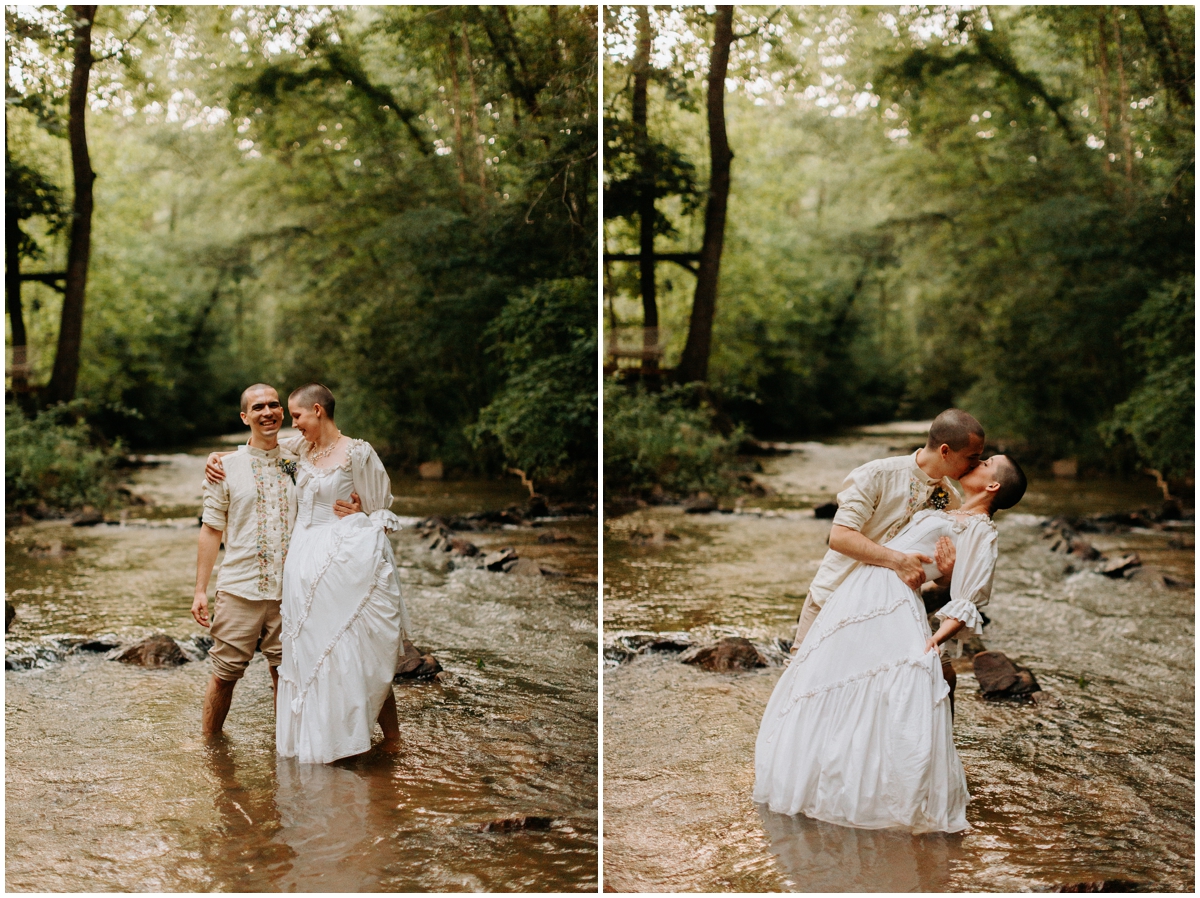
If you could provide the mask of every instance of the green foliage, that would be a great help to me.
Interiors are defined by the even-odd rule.
[[[510,298],[490,327],[497,340],[494,351],[500,354],[507,379],[490,404],[481,410],[478,422],[469,430],[477,446],[488,433],[497,439],[506,458],[533,480],[562,478],[564,474],[594,482],[596,464],[588,464],[588,453],[595,459],[597,398],[596,327],[594,312],[595,282],[584,278],[545,281]]]
[[[44,505],[55,511],[69,511],[89,504],[100,509],[110,506],[115,498],[116,480],[113,464],[122,454],[121,444],[98,446],[86,421],[78,415],[80,405],[56,406],[43,411],[30,420],[12,404],[7,404],[5,420],[5,482],[6,510],[26,511]]]
[[[731,493],[736,487],[736,451],[745,434],[740,428],[728,436],[721,435],[714,426],[715,413],[711,406],[699,398],[692,385],[678,385],[654,394],[641,388],[631,390],[610,379],[605,382],[604,405],[604,466],[606,491],[613,495],[647,493],[657,484],[671,494],[684,495],[702,490],[718,495]]]
[[[96,409],[136,408],[137,416],[102,410],[89,420],[104,432],[141,446],[162,446],[239,428],[236,399],[247,382],[272,382],[283,392],[309,379],[325,382],[338,396],[339,424],[401,466],[439,458],[458,470],[496,471],[496,443],[474,446],[465,433],[512,373],[492,347],[502,334],[489,326],[511,298],[543,282],[593,275],[596,249],[595,10],[545,7],[100,7],[94,41],[118,55],[97,64],[88,125],[97,196],[79,391]],[[5,11],[17,33],[32,35],[41,53],[15,45],[6,112],[9,162],[35,167],[51,183],[71,183],[65,146],[48,125],[64,112],[63,89],[70,60],[68,13],[46,8]],[[48,380],[57,334],[58,296],[44,284],[25,284],[33,384]],[[60,266],[66,246],[38,222],[29,232],[46,247],[46,270]],[[543,382],[544,394],[566,407],[576,400],[574,382]],[[594,474],[594,449],[555,464],[563,478],[573,463]],[[583,314],[594,316],[595,299],[574,293]]]
[[[1161,315],[1150,324],[1151,296],[1177,295],[1180,276],[1194,269],[1194,15],[1180,7],[913,7],[892,8],[739,7],[726,101],[729,141],[735,157],[709,376],[725,410],[764,438],[801,438],[871,421],[930,416],[953,404],[968,408],[982,420],[990,437],[1036,462],[1076,455],[1085,467],[1114,470],[1161,464],[1179,475],[1192,464],[1191,345],[1164,340]],[[703,18],[657,12],[655,26],[672,32],[657,46],[650,98],[650,135],[687,160],[705,157],[706,133],[703,118],[676,104],[662,85],[669,75],[701,88],[710,27]],[[634,8],[611,7],[605,105],[611,134],[627,119]],[[677,361],[688,328],[693,278],[665,262],[658,267],[658,303],[668,368]],[[606,285],[606,319],[616,327],[641,321],[634,266],[615,265]],[[658,252],[695,252],[704,223],[673,199],[658,207],[670,220]],[[636,252],[637,232],[623,220],[605,222],[610,252]],[[1175,332],[1191,334],[1188,324],[1173,319]],[[1170,347],[1151,360],[1149,344]]]
[[[6,160],[5,173],[5,216],[10,220],[22,221],[35,216],[45,219],[47,234],[53,236],[64,232],[70,221],[70,210],[64,202],[61,189],[42,172],[26,164]],[[22,257],[30,259],[42,259],[45,255],[43,246],[22,228],[20,235],[18,251]]]
[[[1123,330],[1129,346],[1137,353],[1144,375],[1140,384],[1127,399],[1116,407],[1105,429],[1111,444],[1125,433],[1132,439],[1140,456],[1167,478],[1183,478],[1194,472],[1195,372],[1195,305],[1194,274],[1189,274],[1152,291],[1141,307],[1129,318]]]

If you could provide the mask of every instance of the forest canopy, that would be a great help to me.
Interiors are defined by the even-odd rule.
[[[968,408],[984,422],[993,443],[1016,447],[1031,461],[1077,457],[1083,466],[1111,471],[1155,468],[1172,478],[1191,478],[1194,466],[1194,11],[1191,7],[1031,6],[769,7],[735,6],[724,100],[732,167],[707,384],[726,414],[762,439],[801,438],[852,425],[934,414],[951,404]],[[719,31],[719,8],[614,6],[605,9],[605,325],[609,340],[647,320],[636,258],[653,208],[657,324],[667,373],[681,363],[697,281],[686,262],[702,243],[705,201],[711,197],[705,82]],[[649,86],[639,113],[639,66]]]
[[[20,226],[21,291],[9,290],[9,365],[12,370],[14,298],[26,333],[28,376],[15,397],[32,410],[61,395],[47,395],[61,326],[62,288],[48,276],[65,268],[73,191],[69,96],[78,61],[80,17],[91,10],[91,78],[86,97],[86,124],[95,196],[77,388],[74,395],[103,437],[156,447],[238,429],[237,398],[246,384],[265,380],[285,391],[311,379],[325,383],[337,394],[339,426],[374,443],[394,462],[408,467],[435,457],[460,470],[497,471],[506,465],[525,466],[535,481],[595,485],[595,441],[595,325],[597,36],[595,7],[191,7],[6,7],[6,210]],[[499,398],[545,354],[572,376],[541,384],[562,414],[536,422],[544,429],[511,440],[530,410]],[[533,352],[515,352],[503,324],[529,314],[530,296],[550,297],[557,323],[540,328]]]

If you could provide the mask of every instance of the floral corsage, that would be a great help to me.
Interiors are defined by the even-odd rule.
[[[289,476],[294,484],[296,483],[297,464],[294,460],[286,459],[281,459],[279,463],[283,472]]]
[[[944,486],[938,485],[931,494],[927,504],[931,508],[939,510],[945,510],[948,505],[950,496],[948,492]]]

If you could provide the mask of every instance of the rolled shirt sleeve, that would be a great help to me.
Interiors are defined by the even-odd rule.
[[[224,480],[218,483],[205,482],[202,512],[202,523],[214,529],[222,532],[226,531],[229,503],[230,499],[228,481]]]
[[[975,635],[982,634],[982,618],[979,609],[989,604],[998,552],[997,532],[988,520],[971,521],[956,541],[956,559],[950,587],[951,601],[936,612],[935,619],[942,620],[952,618],[963,622],[965,626],[954,635],[954,639],[964,641]]]
[[[849,472],[837,496],[838,510],[833,519],[833,523],[857,531],[862,531],[863,527],[874,515],[880,503],[882,492],[882,485],[874,469],[867,464]]]

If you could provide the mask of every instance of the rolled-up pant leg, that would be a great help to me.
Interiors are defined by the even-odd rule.
[[[807,633],[815,621],[821,608],[815,603],[811,597],[806,598],[806,599],[799,618],[793,644],[793,649],[798,649]]]

